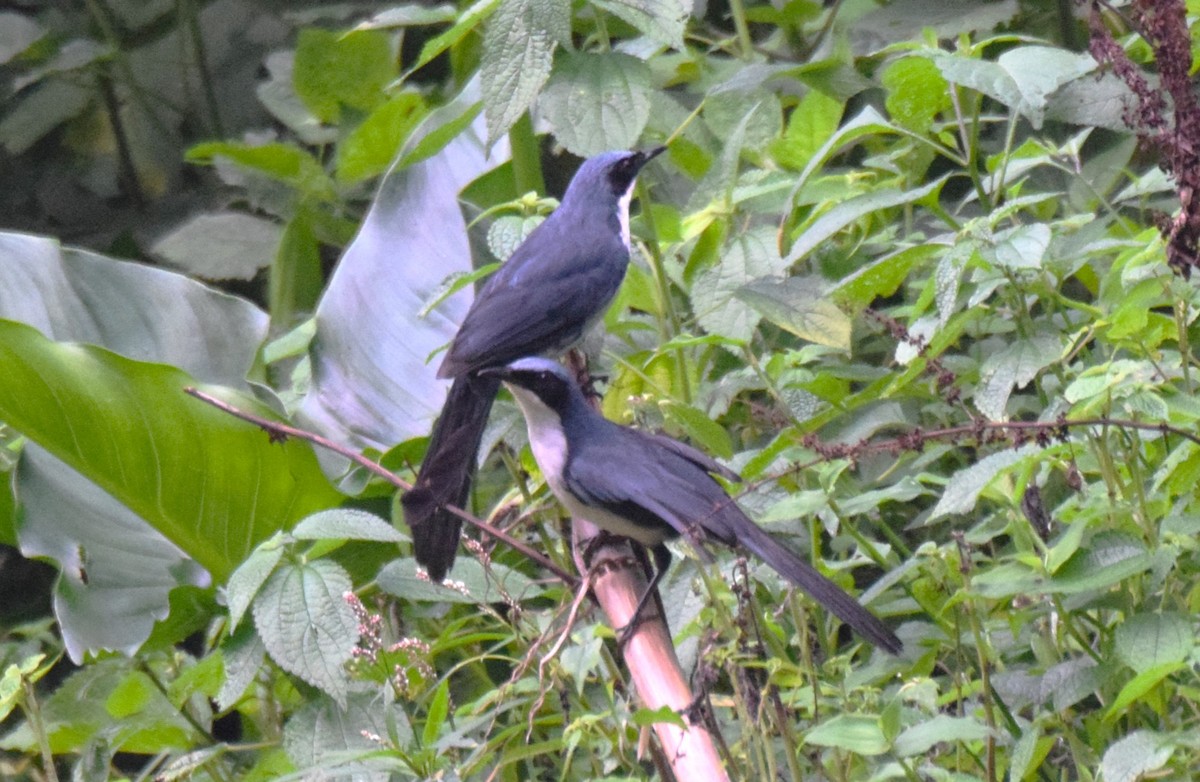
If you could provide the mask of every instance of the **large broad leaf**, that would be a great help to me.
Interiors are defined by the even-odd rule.
[[[268,327],[267,315],[248,302],[214,290],[178,274],[138,264],[117,261],[83,250],[63,247],[53,239],[17,233],[0,233],[0,318],[27,323],[54,340],[97,344],[134,359],[172,363],[200,381],[230,385],[240,384],[254,361],[254,354]]]
[[[778,251],[773,230],[758,227],[734,239],[720,261],[697,275],[691,290],[692,307],[698,322],[708,332],[740,341],[748,341],[752,336],[761,316],[758,311],[736,296],[738,290],[744,285],[756,279],[781,273],[785,267]]]
[[[847,351],[850,347],[851,322],[841,309],[822,293],[823,283],[813,278],[790,277],[785,279],[767,278],[756,280],[738,289],[734,294],[775,324],[800,337],[815,343]]]
[[[432,157],[387,175],[358,235],[344,253],[316,311],[317,333],[312,349],[313,386],[298,412],[305,422],[337,440],[382,449],[427,432],[444,398],[446,383],[435,378],[436,365],[429,357],[450,341],[472,300],[469,288],[450,296],[425,316],[420,315],[428,302],[436,296],[447,276],[472,270],[471,250],[457,196],[464,185],[507,156],[506,150],[488,160],[484,149],[481,119]],[[452,103],[431,114],[423,129],[436,129],[477,102],[478,87],[470,87]],[[413,142],[428,135],[419,129],[413,133]]]
[[[54,454],[156,528],[222,581],[257,543],[308,514],[338,502],[339,496],[322,476],[310,447],[297,441],[274,444],[256,428],[185,395],[182,390],[196,381],[175,367],[134,361],[100,348],[53,342],[28,326],[0,320],[0,419]],[[242,408],[257,408],[255,401],[215,387],[210,392],[236,397],[233,402]],[[78,518],[77,524],[91,524],[88,518]]]
[[[62,247],[51,238],[0,233],[0,317],[23,321],[56,340],[96,343],[133,358],[174,363],[199,381],[238,385],[254,363],[256,348],[266,333],[267,317],[252,304],[214,290],[172,272],[114,260],[82,250]],[[36,446],[28,447],[16,480],[23,513],[17,541],[26,556],[51,557],[63,568],[55,593],[55,608],[69,652],[76,660],[87,650],[136,648],[147,636],[153,621],[167,615],[169,589],[174,585],[207,583],[208,576],[129,508],[93,484],[91,480]],[[42,376],[35,387],[22,387],[12,371],[0,378],[7,394],[28,396],[30,401],[50,406],[59,390]],[[82,430],[94,436],[102,423],[77,410],[83,421]],[[181,397],[177,384],[169,392],[177,404],[196,404]],[[27,411],[34,417],[56,415],[45,407]],[[125,409],[143,415],[140,402]],[[28,432],[16,419],[8,423]]]

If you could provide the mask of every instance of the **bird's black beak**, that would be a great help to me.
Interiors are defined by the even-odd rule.
[[[650,150],[638,153],[640,159],[639,164],[639,168],[645,165],[662,153],[667,150],[667,146],[663,145],[654,148]]]

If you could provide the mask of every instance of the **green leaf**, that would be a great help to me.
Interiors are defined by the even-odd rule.
[[[886,67],[881,76],[882,83],[887,92],[885,105],[892,118],[901,125],[918,133],[928,133],[936,116],[951,107],[949,86],[932,61],[922,56],[910,56],[896,60]]]
[[[1161,682],[1176,672],[1185,668],[1186,664],[1181,661],[1175,661],[1145,668],[1125,684],[1104,714],[1104,722],[1110,722],[1126,715],[1126,710],[1132,705],[1143,698],[1149,693]]]
[[[352,588],[350,578],[340,565],[330,560],[317,560],[309,563],[289,563],[275,570],[252,604],[255,625],[271,658],[284,669],[323,691],[344,707],[349,680],[343,665],[352,658],[352,651],[359,638],[356,617],[344,598]]]
[[[449,713],[450,704],[449,689],[449,679],[443,679],[435,692],[429,707],[422,735],[422,741],[425,747],[433,747]]]
[[[650,116],[653,96],[650,71],[646,63],[626,54],[611,52],[602,54],[568,53],[560,60],[537,103],[538,112],[550,125],[557,140],[573,153],[583,158],[611,149],[626,149],[635,145]]]
[[[887,752],[889,747],[878,718],[858,715],[839,714],[819,723],[804,735],[804,741],[808,744],[837,748],[863,755],[878,755]]]
[[[913,267],[941,252],[943,248],[931,243],[902,249],[886,255],[860,268],[837,283],[830,291],[837,302],[857,310],[869,305],[877,298],[891,296],[905,280]]]
[[[982,741],[988,737],[989,731],[987,726],[970,717],[953,717],[943,714],[938,714],[906,729],[894,741],[894,751],[901,758],[925,753],[940,743],[975,742]]]
[[[1174,745],[1170,738],[1149,730],[1137,730],[1111,744],[1104,753],[1099,767],[1104,782],[1136,782],[1146,778],[1159,769],[1163,768],[1170,759],[1174,751]]]
[[[941,188],[947,177],[941,177],[919,188],[903,191],[892,188],[886,188],[848,199],[822,214],[802,229],[785,258],[786,264],[790,266],[833,237],[837,233],[863,217],[891,208],[920,201]]]
[[[181,393],[195,381],[174,367],[133,361],[99,348],[52,342],[28,326],[0,321],[0,418],[98,485],[197,560],[221,582],[258,542],[311,512],[340,500],[321,472],[309,445],[298,442],[272,444],[260,430]],[[244,409],[265,413],[252,399],[230,394],[227,389],[209,388]]]
[[[292,144],[276,142],[259,145],[251,145],[229,142],[207,142],[190,147],[184,159],[195,162],[211,162],[214,157],[224,157],[244,168],[257,172],[295,188],[301,192],[319,199],[333,199],[335,191],[333,182],[319,163],[308,153]]]
[[[802,170],[809,161],[836,132],[845,107],[844,102],[815,89],[810,89],[791,112],[783,136],[770,143],[769,152],[778,164],[797,171]]]
[[[811,278],[790,277],[785,279],[769,278],[754,281],[736,291],[736,296],[781,328],[813,343],[847,351],[850,347],[851,323],[845,313],[821,293],[822,283]]]
[[[732,441],[726,429],[712,419],[704,412],[692,406],[672,401],[663,401],[662,407],[667,418],[682,427],[690,438],[705,449],[725,459],[731,458],[733,454]]]
[[[542,594],[544,588],[522,573],[499,563],[493,563],[486,569],[474,558],[461,558],[457,561],[451,578],[442,584],[433,584],[422,571],[419,575],[415,560],[405,558],[393,561],[381,569],[376,580],[379,587],[393,596],[409,601],[475,604],[502,603],[510,599],[524,601]]]
[[[0,677],[0,721],[5,720],[8,716],[21,702],[23,690],[23,681],[36,682],[46,671],[35,674],[45,658],[45,654],[36,654],[23,659],[20,664],[10,664],[5,670],[3,677]]]
[[[216,696],[217,707],[223,711],[227,711],[235,705],[256,677],[264,661],[266,650],[260,637],[250,623],[238,627],[222,644],[219,651],[223,664],[224,679]]]
[[[407,137],[428,112],[424,99],[417,92],[405,91],[396,95],[372,111],[363,122],[338,144],[335,164],[338,180],[343,183],[353,183],[382,174],[391,164]]]
[[[928,519],[930,523],[943,515],[968,513],[973,510],[980,494],[999,473],[1015,464],[1036,451],[1032,446],[1023,448],[1007,450],[988,455],[973,465],[957,472],[950,480]]]
[[[489,148],[504,134],[531,105],[550,75],[555,49],[559,43],[569,43],[571,10],[569,0],[500,0],[499,6],[488,21],[484,34],[482,59],[479,67],[488,135],[487,144]]]
[[[105,709],[114,718],[121,719],[130,717],[144,710],[150,702],[157,691],[154,685],[146,675],[139,671],[132,671],[114,688],[105,701]]]
[[[761,315],[736,296],[738,290],[744,285],[758,278],[776,275],[783,271],[784,265],[777,248],[775,231],[764,227],[741,234],[732,241],[719,261],[697,275],[691,286],[692,308],[700,325],[708,332],[731,339],[746,342],[752,337]]]
[[[496,219],[489,228],[487,236],[488,249],[494,257],[501,261],[507,260],[511,255],[538,225],[545,219],[541,216],[528,216],[506,215]]]
[[[212,213],[197,213],[157,241],[150,250],[169,264],[199,278],[210,280],[250,280],[262,269],[270,265],[280,244],[282,229],[278,223],[241,212],[224,211]],[[220,241],[214,241],[214,237],[220,237]]]
[[[1117,626],[1114,635],[1114,650],[1125,663],[1139,673],[1168,664],[1184,662],[1194,650],[1194,635],[1191,618],[1180,613],[1145,613],[1130,616]]]
[[[343,709],[327,699],[313,699],[292,715],[283,731],[283,745],[288,755],[299,769],[314,769],[306,778],[370,780],[388,778],[386,773],[373,772],[361,761],[381,753],[380,742],[370,737],[395,737],[403,748],[412,745],[411,727],[400,705],[382,700],[376,692],[351,693]],[[262,782],[284,776],[272,773],[260,778]]]
[[[385,99],[384,88],[398,75],[388,36],[380,31],[358,30],[343,34],[312,27],[304,27],[299,33],[293,75],[296,92],[319,119],[325,122],[338,122],[343,104],[365,112],[372,110]]]
[[[655,40],[681,51],[685,49],[683,37],[691,4],[680,0],[594,0],[594,4],[622,19]]]
[[[425,43],[417,60],[409,70],[404,73],[404,79],[426,65],[471,33],[496,10],[501,0],[478,0],[470,7],[464,11],[452,27]]]
[[[355,540],[396,543],[408,541],[409,537],[378,516],[364,511],[344,508],[339,508],[319,512],[310,516],[298,523],[292,532],[293,537],[299,540],[317,540],[326,539]]]

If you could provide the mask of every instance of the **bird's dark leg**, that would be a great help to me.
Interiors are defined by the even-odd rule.
[[[635,608],[632,618],[622,627],[616,631],[619,646],[623,646],[632,634],[645,619],[643,615],[647,604],[651,597],[657,594],[657,588],[672,560],[671,552],[665,544],[661,543],[650,550],[653,556],[655,571],[646,589],[640,598]],[[659,600],[659,615],[665,619],[662,604]]]

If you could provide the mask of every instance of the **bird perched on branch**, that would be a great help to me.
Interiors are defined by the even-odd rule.
[[[558,208],[538,226],[479,291],[438,371],[438,378],[454,378],[413,488],[402,496],[405,519],[412,532],[415,557],[434,581],[440,582],[454,562],[462,520],[445,510],[446,505],[461,506],[468,497],[475,459],[500,380],[480,371],[503,366],[523,356],[561,353],[577,343],[613,300],[624,277],[630,254],[629,205],[636,176],[646,163],[664,150],[665,146],[645,152],[608,152],[586,160],[572,179]]]
[[[573,515],[587,519],[607,531],[633,539],[652,550],[657,571],[638,605],[639,613],[672,559],[666,541],[683,535],[703,554],[702,542],[710,540],[749,550],[876,646],[897,655],[903,646],[893,632],[856,600],[751,521],[711,475],[718,474],[736,481],[736,475],[694,448],[667,437],[649,434],[613,423],[594,410],[566,369],[556,362],[541,358],[523,358],[503,367],[484,370],[484,376],[500,379],[507,385],[526,416],[530,443],[536,460],[550,488]]]

